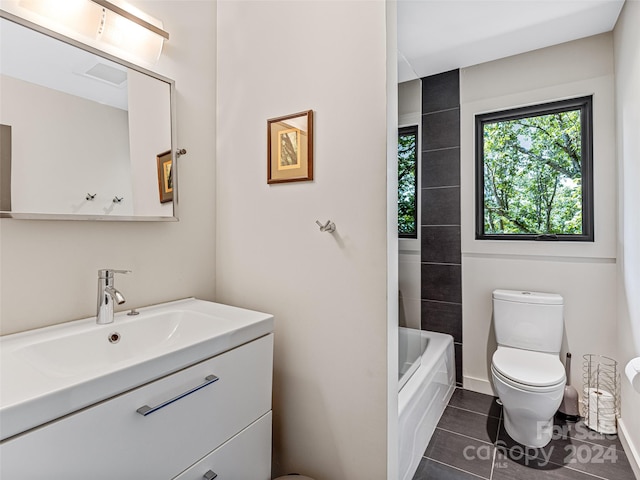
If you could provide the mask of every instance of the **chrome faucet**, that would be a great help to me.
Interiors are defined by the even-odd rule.
[[[97,307],[96,324],[111,324],[114,320],[114,302],[120,305],[125,303],[125,297],[113,286],[114,282],[114,274],[119,273],[123,274],[130,273],[130,270],[99,269],[98,272],[98,286]]]

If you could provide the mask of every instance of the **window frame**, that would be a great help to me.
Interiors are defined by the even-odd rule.
[[[546,241],[571,241],[594,242],[593,157],[593,102],[592,95],[581,97],[475,115],[475,141],[476,195],[475,236],[476,240],[523,240]],[[581,137],[582,221],[582,234],[488,234],[484,232],[484,187],[485,183],[484,168],[484,124],[502,121],[508,121],[563,112],[572,110],[580,110],[581,127],[582,133]]]
[[[409,239],[418,239],[418,232],[420,228],[418,212],[418,196],[419,188],[418,190],[419,174],[419,125],[413,125],[403,126],[398,128],[398,142],[400,137],[399,136],[413,134],[415,137],[415,167],[414,196],[415,227],[415,234],[398,232],[398,238]],[[398,223],[398,229],[399,231],[399,221]]]

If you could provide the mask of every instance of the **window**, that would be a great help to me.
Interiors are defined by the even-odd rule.
[[[592,96],[486,114],[476,115],[476,239],[519,240],[560,240],[593,241],[592,114]]]
[[[398,235],[402,238],[417,238],[417,146],[418,126],[399,128],[398,137]]]

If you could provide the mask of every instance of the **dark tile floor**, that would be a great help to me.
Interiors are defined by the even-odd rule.
[[[535,480],[540,479],[563,480],[635,480],[634,475],[618,438],[614,435],[602,435],[586,428],[582,422],[572,423],[556,418],[553,438],[550,444],[541,449],[526,447],[515,442],[506,434],[502,421],[502,409],[494,397],[458,388],[455,392],[436,429],[413,480],[463,480],[480,478],[490,480]]]

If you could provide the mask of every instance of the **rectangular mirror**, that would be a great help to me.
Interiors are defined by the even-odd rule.
[[[33,219],[177,221],[177,168],[175,155],[174,88],[173,81],[20,19],[4,11],[0,11],[0,160],[0,217]]]

